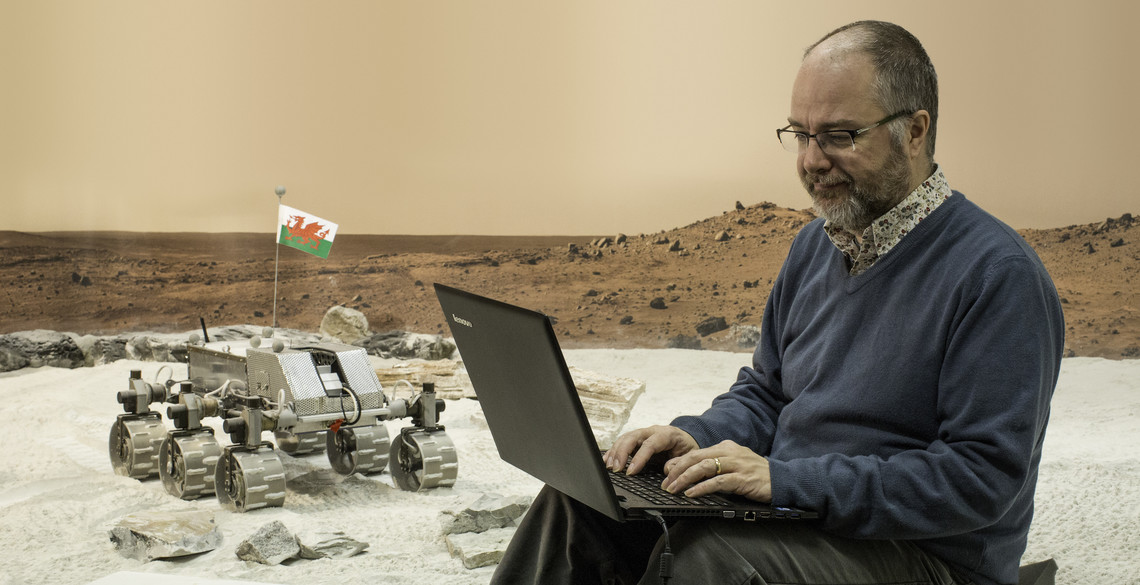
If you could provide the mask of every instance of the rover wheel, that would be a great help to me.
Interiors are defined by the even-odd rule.
[[[390,443],[387,427],[381,423],[377,425],[360,427],[343,427],[335,432],[330,431],[326,433],[326,449],[328,458],[333,469],[344,475],[355,473],[370,474],[382,472],[388,464]]]
[[[309,433],[297,434],[290,431],[275,431],[274,435],[276,440],[277,447],[281,450],[290,455],[301,456],[324,450],[326,445],[326,432],[322,431],[313,433]]]
[[[267,446],[253,451],[227,449],[219,460],[216,468],[215,481],[216,494],[220,504],[233,511],[241,512],[268,507],[282,507],[285,499],[285,475],[283,466],[275,451]]]
[[[202,496],[214,495],[215,491],[215,480],[216,466],[223,450],[211,431],[204,430],[189,434],[180,435],[168,434],[161,446],[159,457],[159,473],[166,491],[171,494],[184,500],[192,500]]]
[[[116,474],[142,480],[159,475],[158,457],[161,445],[166,435],[166,430],[158,413],[150,415],[120,415],[110,431],[108,443],[110,460]]]
[[[409,491],[417,491],[455,485],[458,468],[456,451],[453,442],[443,431],[430,432],[419,430],[401,433],[391,445],[392,472],[395,483],[402,489]]]

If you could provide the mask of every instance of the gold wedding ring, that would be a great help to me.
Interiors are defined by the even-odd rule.
[[[715,475],[720,475],[722,472],[722,468],[721,463],[719,457],[715,457],[713,461],[715,465]]]

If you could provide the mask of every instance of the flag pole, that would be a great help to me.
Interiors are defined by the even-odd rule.
[[[278,219],[278,224],[276,228],[275,241],[275,263],[274,282],[273,305],[272,327],[276,330],[277,326],[276,311],[277,306],[278,276],[279,257],[280,245],[280,232],[281,228],[280,223]],[[277,186],[275,192],[279,201],[279,219],[280,213],[281,200],[286,192],[285,186]]]

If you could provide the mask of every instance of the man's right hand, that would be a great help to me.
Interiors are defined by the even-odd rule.
[[[643,470],[652,458],[659,453],[666,453],[670,459],[678,457],[700,447],[691,435],[676,427],[657,425],[628,432],[620,436],[611,448],[603,456],[604,464],[612,471],[619,472],[624,469],[628,475],[636,474]]]

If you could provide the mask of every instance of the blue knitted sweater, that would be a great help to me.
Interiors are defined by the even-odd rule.
[[[1038,257],[1017,233],[956,192],[872,267],[858,276],[849,276],[846,260],[823,233],[821,220],[813,221],[798,234],[768,300],[752,368],[743,368],[736,383],[701,416],[679,418],[672,423],[690,433],[702,447],[729,439],[769,457],[774,504],[818,510],[824,530],[852,538],[910,540],[978,583],[1015,583],[1030,524],[1042,445],[1063,347],[1063,317],[1054,285]]]

